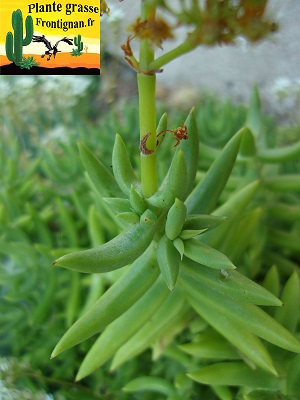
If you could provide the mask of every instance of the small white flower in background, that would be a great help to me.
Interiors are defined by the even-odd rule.
[[[0,79],[0,98],[1,100],[6,98],[10,91],[10,84],[6,81],[2,79]]]
[[[47,131],[43,137],[42,137],[41,142],[44,146],[52,142],[68,143],[70,136],[70,131],[67,129],[62,125],[58,125]]]
[[[76,104],[78,96],[84,94],[90,84],[90,78],[82,76],[51,76],[43,76],[42,78],[40,87],[43,93],[43,99],[47,104],[48,108],[50,112],[55,112],[56,108],[63,109],[68,109]]]
[[[249,44],[245,38],[241,36],[239,36],[235,39],[235,43],[244,54],[249,48]]]
[[[58,83],[60,86],[60,88],[62,84],[67,90],[69,90],[71,95],[76,96],[85,92],[88,87],[90,83],[90,78],[88,77],[80,76],[76,76],[76,79],[74,79],[74,76],[62,76],[60,77],[59,78]]]
[[[291,89],[292,85],[292,81],[288,78],[284,77],[279,77],[281,78],[277,78],[274,83],[272,89],[273,93],[279,95],[286,92]]]
[[[50,92],[59,90],[62,93],[66,94],[66,89],[68,95],[75,96],[79,94],[84,93],[90,83],[90,78],[82,76],[76,76],[76,78],[73,76],[56,76],[50,75],[46,77],[42,77],[43,81],[43,88],[46,92]]]
[[[271,92],[276,99],[279,104],[277,108],[279,113],[283,114],[284,113],[288,115],[293,119],[297,121],[299,120],[300,94],[300,78],[293,79],[293,80],[286,77],[280,77],[275,80],[273,85],[271,88]]]
[[[34,85],[36,81],[34,77],[32,76],[28,76],[24,77],[18,77],[17,85],[21,84],[23,88],[30,88]]]
[[[0,356],[0,399],[3,400],[54,400],[53,396],[47,393],[43,390],[32,391],[31,389],[27,388],[20,388],[15,385],[16,378],[18,377],[18,371],[25,371],[24,376],[26,376],[26,371],[30,371],[30,367],[27,363],[22,360],[12,357],[7,359]],[[57,397],[57,400],[64,400],[64,397]]]
[[[13,84],[11,80],[4,79],[6,78],[2,76],[0,78],[0,100],[4,99],[11,94],[19,93],[18,94],[18,96],[22,95],[22,90],[20,93],[20,88],[26,90],[30,89],[33,85],[35,82],[35,78],[33,77],[28,76],[19,77],[15,76],[13,79]]]
[[[10,97],[12,98],[17,109],[25,113],[28,108],[37,108],[36,101],[36,96],[31,96],[33,88],[38,90],[37,94],[39,97],[39,107],[43,104],[47,104],[49,111],[53,108],[67,109],[75,104],[79,95],[84,95],[91,82],[90,76],[61,76],[49,75],[47,76],[41,76],[37,78],[33,76],[31,77],[15,77],[9,80],[0,78],[0,101],[5,101]]]
[[[110,5],[110,11],[109,16],[105,16],[102,20],[101,18],[101,24],[111,23],[118,22],[123,19],[124,15],[125,15],[122,8],[121,9],[120,5],[116,6],[117,5]]]
[[[299,97],[300,95],[300,78],[299,78],[292,80],[288,78],[284,77],[279,77],[281,78],[276,79],[272,87],[272,92],[277,96],[279,100],[282,100],[287,97]]]

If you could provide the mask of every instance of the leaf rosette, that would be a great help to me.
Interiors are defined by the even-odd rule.
[[[240,357],[261,368],[266,374],[277,375],[277,370],[267,349],[260,338],[293,352],[300,352],[300,343],[285,327],[261,310],[259,306],[279,306],[283,303],[272,293],[238,272],[232,260],[218,249],[235,222],[234,215],[245,210],[259,189],[259,184],[253,180],[249,185],[238,190],[219,208],[218,203],[235,164],[242,142],[244,152],[252,132],[246,127],[237,132],[218,155],[202,179],[196,183],[199,154],[199,140],[194,108],[184,123],[187,130],[188,139],[180,142],[175,148],[170,166],[157,191],[146,199],[142,192],[142,186],[132,165],[125,145],[120,135],[116,135],[112,159],[113,175],[83,144],[79,143],[80,154],[90,179],[97,190],[124,227],[123,231],[110,241],[97,247],[64,255],[55,261],[55,265],[85,273],[104,273],[128,266],[126,271],[82,317],[72,325],[59,342],[53,352],[52,357],[102,331],[98,339],[88,353],[77,375],[77,379],[82,379],[111,358],[114,369],[150,346],[166,331],[179,332],[188,324],[195,313],[205,320],[235,348]],[[206,370],[188,375],[199,382]],[[120,337],[120,329],[131,326],[128,335]],[[166,114],[158,124],[166,130]],[[162,146],[163,138],[160,134],[157,141],[157,147]],[[277,313],[281,320],[286,321],[281,313]],[[262,213],[255,212],[257,219]],[[232,369],[238,364],[232,363]]]

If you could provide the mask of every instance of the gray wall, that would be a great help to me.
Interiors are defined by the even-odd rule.
[[[269,39],[254,46],[242,42],[238,47],[226,46],[214,48],[201,47],[179,59],[165,65],[163,74],[158,74],[158,85],[173,89],[185,86],[192,87],[191,93],[195,90],[199,93],[208,91],[226,98],[245,101],[249,99],[251,88],[254,84],[258,84],[263,100],[273,108],[278,108],[278,92],[283,92],[287,89],[292,91],[292,87],[297,87],[300,94],[300,30],[299,26],[300,12],[300,0],[271,0],[268,12],[280,25],[280,30]],[[140,1],[136,0],[127,0],[112,7],[112,20],[116,11],[123,11],[119,36],[108,45],[111,51],[119,57],[123,57],[118,45],[124,42],[127,36],[124,32],[126,26],[130,24],[138,14]],[[102,28],[103,40],[106,46],[108,32],[110,28],[106,28],[108,24],[104,23]],[[164,44],[165,51],[171,48],[177,43],[173,41]],[[158,49],[157,56],[162,52]],[[186,34],[182,32],[181,38]]]

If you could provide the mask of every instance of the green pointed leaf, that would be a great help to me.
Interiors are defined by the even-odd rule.
[[[128,199],[120,198],[103,198],[103,199],[108,206],[115,212],[117,213],[128,212],[132,211],[131,207],[130,202]]]
[[[246,251],[249,247],[253,246],[253,242],[248,238],[253,238],[258,230],[259,229],[259,225],[262,221],[263,211],[261,208],[256,208],[256,209],[248,211],[243,215],[239,215],[239,221],[235,224],[234,228],[228,234],[226,238],[224,238],[223,243],[219,248],[219,250],[225,253],[230,259],[234,260],[235,263],[239,263]],[[260,239],[261,241],[261,234]]]
[[[107,290],[93,306],[79,319],[72,325],[57,344],[51,356],[54,357],[63,351],[83,341],[97,333],[121,315],[139,299],[153,283],[157,278],[159,274],[159,270],[153,257],[153,249],[151,246],[144,254],[135,261],[127,272]]]
[[[297,355],[292,361],[289,366],[287,373],[286,384],[286,391],[288,395],[297,396],[299,396],[300,390],[300,378],[299,380],[300,372],[300,355]]]
[[[96,158],[90,150],[80,142],[78,142],[78,145],[81,159],[90,178],[95,187],[99,192],[101,196],[123,197],[123,194],[118,185],[114,177],[111,173],[103,164],[100,160]]]
[[[256,138],[260,137],[261,132],[262,120],[261,104],[260,99],[259,92],[257,87],[254,87],[252,91],[250,102],[250,106],[247,113],[246,121],[246,125],[253,133]]]
[[[114,355],[118,349],[132,337],[153,315],[165,299],[168,293],[167,288],[162,280],[157,280],[149,290],[131,307],[123,314],[109,325],[99,337],[87,354],[81,365],[75,380],[77,381],[87,376],[102,365]]]
[[[123,389],[126,392],[134,393],[135,392],[146,391],[150,391],[159,393],[163,394],[167,396],[172,396],[177,395],[175,387],[168,381],[162,378],[147,376],[141,377],[136,378],[125,385]]]
[[[249,129],[245,129],[241,144],[240,151],[240,152],[243,157],[250,157],[255,155],[256,153],[256,149],[254,137],[252,133]]]
[[[105,243],[105,236],[103,228],[101,225],[98,212],[97,212],[95,207],[93,204],[89,207],[88,214],[88,226],[89,236],[93,247],[99,246],[101,244]]]
[[[116,134],[115,142],[114,144],[112,156],[113,172],[116,180],[119,186],[125,195],[129,197],[131,188],[132,185],[138,188],[139,183],[130,161],[127,151],[126,145],[124,143],[120,135]]]
[[[229,387],[225,386],[217,385],[219,386],[213,385],[211,387],[214,393],[218,396],[220,400],[233,400],[233,395]]]
[[[269,236],[269,243],[275,247],[278,248],[283,248],[286,250],[288,250],[293,253],[298,255],[300,252],[299,239],[299,235],[296,233],[288,232],[281,230],[277,229],[273,229],[275,230],[272,230]]]
[[[184,242],[184,255],[192,260],[209,267],[221,270],[222,269],[234,269],[236,268],[230,260],[223,254],[217,250],[203,243],[196,239],[189,239]]]
[[[169,320],[169,321],[161,330],[160,335],[156,337],[155,341],[152,345],[152,359],[155,361],[163,354],[170,358],[174,358],[174,351],[171,351],[170,347],[174,343],[177,334],[179,334],[187,329],[194,317],[194,312],[190,307],[186,305],[179,314],[174,316],[174,318]],[[180,362],[182,365],[183,361],[183,353],[181,353]],[[185,358],[185,364],[187,361]],[[176,350],[180,351],[179,349]]]
[[[296,220],[300,220],[300,205],[298,204],[292,204],[294,205],[278,202],[271,204],[268,208],[271,217],[282,220],[282,221],[292,223]]]
[[[184,241],[180,238],[179,237],[174,240],[173,239],[173,244],[175,248],[176,248],[180,255],[180,259],[182,260],[183,259],[184,251]]]
[[[181,317],[181,314],[185,315],[187,311],[184,299],[179,291],[175,290],[174,292],[169,293],[166,299],[159,309],[146,324],[121,347],[115,355],[112,362],[111,370],[115,370],[119,366],[140,353],[153,344],[161,335],[169,325],[171,322],[173,327],[176,326],[175,322],[177,318]]]
[[[154,236],[156,229],[156,221],[148,221],[148,224],[138,222],[133,225],[108,242],[97,247],[90,249],[67,254],[56,260],[53,264],[69,269],[85,273],[100,273],[112,271],[125,266],[131,263],[144,253],[144,252],[149,246]]]
[[[258,153],[258,159],[266,163],[276,163],[289,161],[298,160],[300,157],[300,143],[299,141],[295,143],[294,144],[277,148],[271,149],[261,149]]]
[[[249,392],[251,393],[244,394],[243,399],[246,400],[298,400],[298,398],[283,395],[281,391],[276,391],[260,390],[257,390],[253,391]]]
[[[297,325],[299,321],[299,313],[300,295],[299,280],[298,273],[294,272],[287,282],[283,290],[281,298],[283,302],[284,306],[279,309],[277,309],[275,313],[274,318],[284,326],[291,332],[295,332]]]
[[[131,212],[125,212],[119,213],[117,214],[117,218],[125,222],[125,223],[134,224],[138,223],[140,219],[139,215],[134,212],[130,211]]]
[[[136,213],[141,214],[147,209],[147,204],[143,196],[138,193],[133,186],[131,186],[130,193],[130,204],[132,208]]]
[[[210,215],[202,214],[198,214],[194,215],[189,215],[186,219],[183,225],[183,230],[199,230],[206,231],[214,228],[218,226],[227,220],[227,217],[221,216]]]
[[[285,191],[299,192],[300,190],[300,180],[299,175],[295,174],[287,174],[283,175],[284,174],[270,177],[264,179],[264,183],[266,187],[275,192],[287,192]]]
[[[215,210],[214,209],[213,215],[221,217],[227,216],[229,218],[232,214],[236,213],[240,213],[244,210],[255,195],[260,187],[260,181],[254,181],[243,187],[242,189],[238,190],[231,195],[228,200]],[[226,220],[225,223],[221,225],[221,227],[226,224]]]
[[[190,303],[197,313],[202,317],[223,336],[248,359],[263,369],[276,375],[276,371],[269,354],[259,338],[250,332],[237,321],[224,314],[219,308],[218,299],[215,302],[212,294],[207,299],[207,294],[200,293],[198,288],[194,287],[193,283],[185,278],[182,282],[186,290],[186,294]],[[222,302],[226,301],[223,297]]]
[[[200,230],[182,230],[179,237],[176,239],[181,239],[183,241],[184,239],[184,241],[189,239],[194,238],[202,233],[206,231],[206,229],[202,229]]]
[[[174,240],[177,236],[178,237],[182,229],[186,216],[187,210],[185,205],[181,200],[177,199],[176,198],[174,203],[169,210],[167,216],[167,218],[165,226],[165,231],[166,235],[170,240]]]
[[[153,348],[153,360],[157,360],[162,354],[172,360],[179,363],[183,366],[190,367],[193,363],[188,355],[182,351],[180,349],[176,344],[172,338],[172,344],[171,342],[169,346],[168,343],[162,351],[161,346],[161,344],[160,337],[155,343],[152,348]],[[175,385],[178,389],[177,381]],[[190,382],[186,379],[185,380],[186,382]],[[194,312],[192,317],[193,318],[194,316]],[[186,378],[185,375],[184,373],[184,378]],[[176,381],[176,376],[175,379]]]
[[[158,221],[159,224],[159,222],[155,213],[155,212],[149,209],[148,209],[141,215],[140,219],[140,223],[144,226],[148,228],[149,228]]]
[[[281,306],[282,302],[278,298],[261,286],[248,278],[244,276],[235,270],[230,270],[218,271],[198,264],[186,258],[184,258],[182,262],[182,271],[198,282],[200,291],[202,285],[206,285],[211,289],[230,297],[235,300],[259,305],[276,306]]]
[[[199,147],[199,142],[198,129],[196,120],[195,115],[195,110],[196,109],[192,108],[185,122],[187,128],[188,136],[188,140],[182,140],[178,148],[183,150],[185,155],[187,171],[187,194],[190,193],[194,185],[196,174],[198,169]]]
[[[147,199],[148,203],[156,207],[163,208],[169,208],[174,202],[177,197],[180,200],[184,201],[187,193],[186,189],[187,187],[187,171],[185,157],[182,149],[175,153],[171,164],[168,172],[165,178],[158,191],[153,195]]]
[[[278,270],[275,265],[274,267],[271,267],[265,276],[263,283],[263,287],[265,288],[272,293],[277,297],[279,296],[280,290],[280,280]]]
[[[202,285],[200,294],[197,284],[193,280],[189,280],[189,285],[198,298],[202,301],[202,296],[205,296],[207,302],[209,302],[209,305],[219,311],[219,313],[231,320],[243,329],[246,329],[260,337],[280,347],[293,352],[300,352],[300,344],[299,340],[273,318],[257,306],[252,304],[236,302],[220,293],[211,290],[209,287]]]
[[[156,148],[158,149],[164,140],[166,132],[164,132],[167,128],[167,113],[164,113],[160,119],[156,130],[156,135],[160,135],[158,136],[157,137],[157,143]],[[162,132],[164,133],[160,134]]]
[[[157,247],[157,258],[158,264],[160,268],[161,273],[169,289],[169,290],[173,291],[176,283],[179,271],[180,255],[176,248],[174,246],[172,241],[164,234],[158,242]]]
[[[63,203],[61,199],[62,198],[57,198],[55,202],[61,222],[61,226],[64,233],[68,240],[68,245],[69,243],[70,247],[74,247],[78,246],[79,239],[78,237],[77,230],[75,226],[75,222],[73,218],[69,209]]]
[[[283,256],[281,252],[270,251],[266,251],[265,257],[265,261],[269,264],[275,264],[278,269],[283,276],[290,276],[294,271],[298,269],[299,265],[295,262],[291,260],[288,256]],[[281,248],[277,246],[278,250]]]
[[[260,182],[256,181],[251,183],[239,190],[234,193],[229,199],[213,212],[214,215],[223,217],[227,215],[228,219],[225,222],[212,231],[210,232],[204,232],[201,236],[201,241],[205,242],[211,246],[216,247],[223,242],[231,226],[233,220],[235,216],[239,216],[246,208],[257,192],[260,186]]]
[[[240,359],[240,356],[231,344],[227,341],[219,334],[213,330],[209,330],[208,332],[204,333],[197,337],[197,341],[180,345],[179,348],[189,354],[195,357],[205,358],[212,359]]]
[[[231,173],[238,153],[242,137],[245,129],[242,129],[229,141],[222,151],[220,155],[213,163],[207,172],[205,176],[190,194],[186,201],[186,204],[189,214],[196,213],[204,213],[208,214],[214,209]]]
[[[210,146],[204,143],[201,143],[199,153],[199,157],[201,160],[206,159],[209,161],[213,161],[220,155],[221,151],[221,150],[216,148],[212,146]]]
[[[279,389],[279,379],[267,373],[260,370],[255,370],[246,365],[242,362],[225,362],[211,365],[204,367],[197,371],[187,374],[190,378],[200,383],[210,385],[247,386],[255,388],[272,389]]]

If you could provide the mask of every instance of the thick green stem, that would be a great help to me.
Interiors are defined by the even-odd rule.
[[[138,74],[139,105],[140,125],[140,137],[142,137],[149,132],[153,133],[148,138],[146,144],[146,148],[154,152],[150,154],[141,154],[141,174],[142,190],[145,197],[148,197],[157,191],[158,183],[157,176],[156,155],[155,151],[156,143],[156,106],[155,99],[156,77],[155,75],[150,75]]]
[[[139,104],[140,130],[140,135],[141,139],[147,133],[152,132],[146,143],[147,149],[154,152],[150,154],[141,154],[141,174],[142,190],[145,197],[148,197],[157,191],[158,185],[156,159],[155,151],[156,145],[156,104],[155,100],[156,80],[156,75],[147,75],[140,73],[137,77],[138,82]],[[139,65],[141,70],[147,71],[149,65],[154,59],[154,52],[149,39],[143,39],[140,44],[140,56]],[[156,9],[155,5],[150,4],[145,1],[142,5],[141,15],[143,20],[150,18],[154,18]]]
[[[147,197],[151,196],[157,189],[157,173],[155,149],[156,145],[156,108],[155,99],[156,75],[148,75],[138,74],[139,105],[140,121],[140,137],[142,137],[149,132],[153,133],[148,138],[146,145],[147,149],[154,152],[147,155],[141,153],[141,174],[142,188],[144,196]]]

